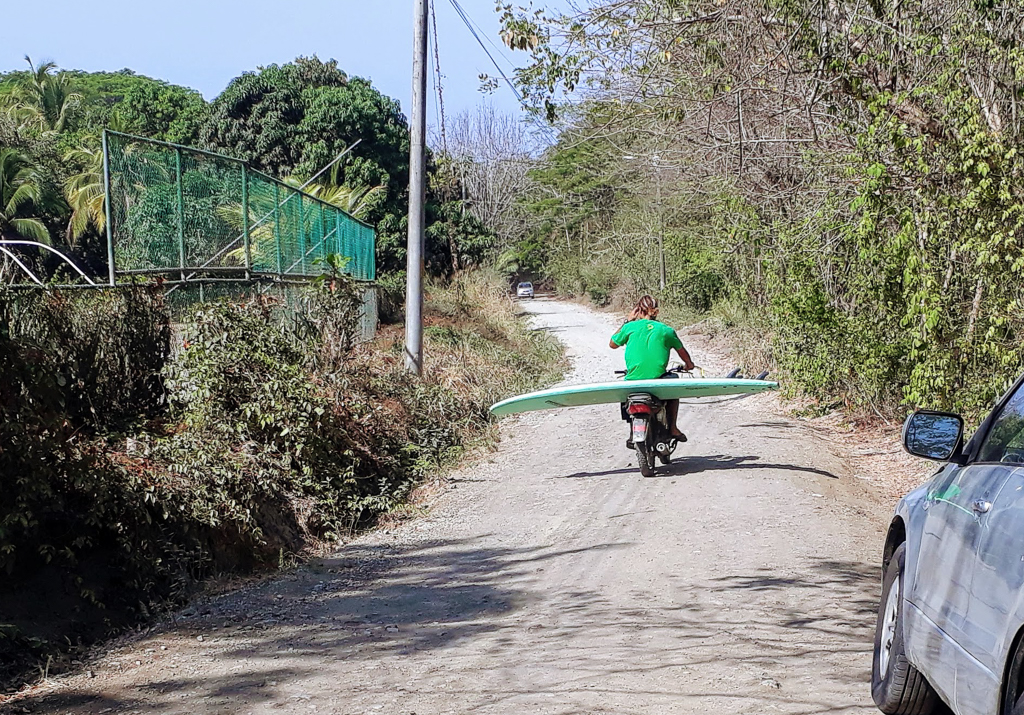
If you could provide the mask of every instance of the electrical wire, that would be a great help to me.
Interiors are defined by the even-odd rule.
[[[505,62],[511,69],[515,70],[515,63],[505,54],[503,49],[497,44],[494,41],[484,29],[467,13],[466,16],[468,20],[472,23],[480,34]]]
[[[522,95],[511,80],[505,74],[486,45],[475,27],[473,22],[457,0],[449,0],[453,7],[477,42],[491,61],[499,75],[509,87],[521,105],[525,105],[525,101]]]
[[[440,64],[439,39],[435,9],[435,2],[431,1],[429,4],[432,24],[434,43],[434,63],[436,74],[436,89],[442,148],[443,154],[448,155],[448,150],[445,109],[443,91],[443,77]]]

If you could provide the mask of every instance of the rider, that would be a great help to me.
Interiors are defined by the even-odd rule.
[[[667,325],[656,320],[659,310],[657,300],[649,295],[643,295],[629,315],[627,321],[611,339],[609,345],[613,350],[625,345],[626,380],[654,379],[677,376],[666,372],[671,350],[675,349],[686,371],[695,368],[690,356],[674,330]],[[677,423],[679,399],[666,400],[666,410],[672,436],[681,441],[686,441],[686,437],[679,429]]]

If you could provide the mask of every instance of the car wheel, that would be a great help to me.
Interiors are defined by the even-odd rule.
[[[1007,681],[1003,700],[1002,715],[1024,715],[1024,640],[1017,645],[1009,665]]]
[[[938,710],[939,700],[933,689],[923,676],[908,660],[904,648],[903,590],[906,551],[906,543],[897,548],[885,573],[875,635],[872,674],[872,696],[877,708],[889,715],[928,715]]]

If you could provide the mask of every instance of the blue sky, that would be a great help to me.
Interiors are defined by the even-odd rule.
[[[234,76],[266,64],[287,62],[299,55],[317,55],[323,59],[335,58],[347,73],[370,78],[378,89],[400,101],[408,113],[411,89],[412,0],[245,0],[99,0],[95,2],[56,0],[45,5],[45,13],[32,3],[6,3],[2,15],[7,31],[0,47],[0,72],[23,68],[26,53],[35,61],[54,60],[61,68],[108,72],[127,67],[136,72],[199,90],[208,100],[214,98]],[[447,112],[471,108],[485,100],[478,90],[480,72],[494,73],[491,63],[446,0],[437,0],[436,7]],[[460,4],[508,58],[523,63],[526,55],[509,51],[497,39],[498,23],[493,0],[460,0]],[[504,110],[515,111],[518,103],[504,85],[488,100]],[[432,125],[434,121],[434,100],[429,101]]]

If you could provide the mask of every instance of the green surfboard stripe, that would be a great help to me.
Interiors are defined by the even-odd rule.
[[[630,394],[641,392],[651,394],[661,399],[690,398],[750,394],[777,389],[779,383],[770,381],[729,378],[706,379],[665,379],[625,381],[562,386],[509,398],[493,405],[489,410],[495,417],[537,410],[624,402]]]

